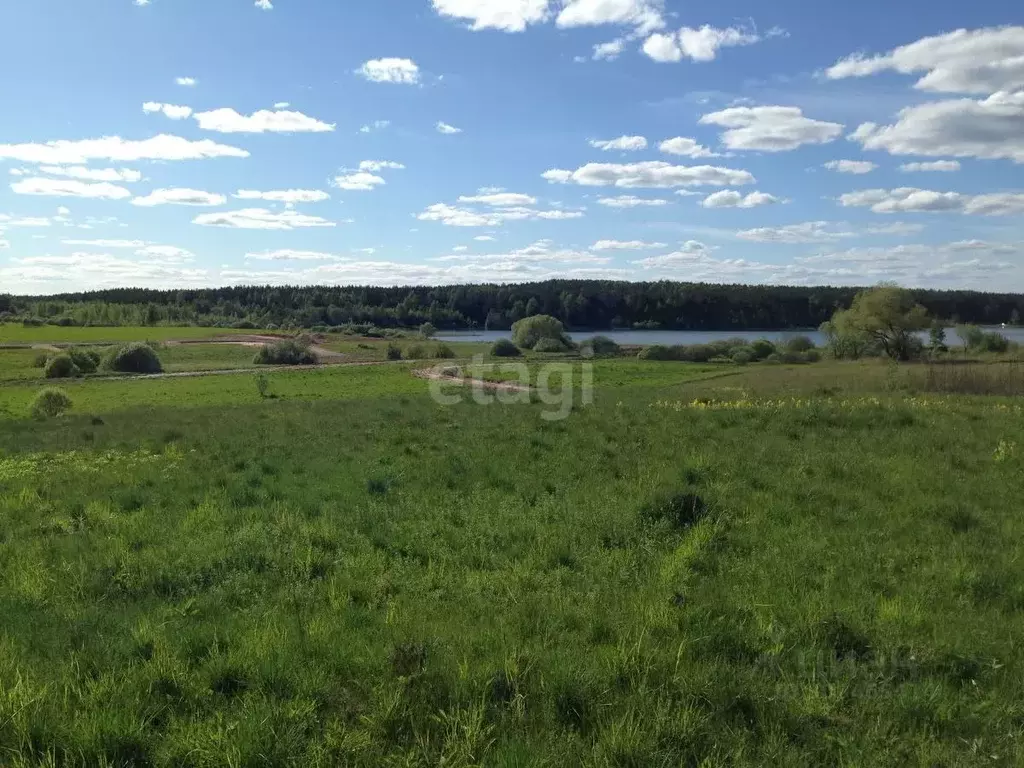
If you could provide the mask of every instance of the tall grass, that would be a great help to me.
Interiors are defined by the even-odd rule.
[[[919,386],[923,391],[971,395],[993,395],[1016,396],[1024,395],[1024,364],[1015,361],[990,363],[960,363],[950,362],[927,365]]]

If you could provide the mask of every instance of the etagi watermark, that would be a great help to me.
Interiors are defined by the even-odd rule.
[[[431,396],[439,405],[453,406],[466,401],[467,397],[479,405],[502,404],[528,404],[535,401],[549,407],[541,411],[541,418],[547,421],[565,420],[575,407],[587,407],[593,403],[593,365],[588,355],[574,362],[560,361],[528,364],[524,362],[484,362],[484,355],[474,355],[469,365],[443,364],[417,372],[422,377],[428,379]]]

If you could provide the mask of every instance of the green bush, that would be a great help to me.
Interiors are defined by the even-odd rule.
[[[387,345],[386,352],[386,360],[402,360],[402,350],[398,345],[392,342]]]
[[[758,339],[751,343],[750,347],[756,359],[763,360],[767,358],[771,355],[776,352],[776,347],[774,343],[767,339]]]
[[[493,344],[490,351],[490,355],[497,357],[516,357],[521,355],[521,351],[511,340],[505,339],[500,339]]]
[[[437,333],[437,329],[431,322],[424,322],[419,328],[419,332],[422,337],[426,339],[432,338]]]
[[[764,360],[765,363],[772,364],[780,364],[784,362],[783,356],[779,352],[774,352],[766,357]]]
[[[147,343],[135,342],[112,348],[107,354],[103,361],[103,367],[108,370],[125,373],[148,374],[160,373],[163,369],[160,360],[152,346]]]
[[[39,419],[52,418],[61,415],[72,407],[72,402],[68,394],[59,388],[47,387],[40,391],[33,401],[30,411],[32,416]]]
[[[741,365],[746,365],[755,361],[755,356],[753,352],[750,348],[738,348],[732,354],[731,359],[733,363]]]
[[[536,315],[517,321],[512,327],[512,340],[520,349],[534,349],[541,339],[550,339],[561,341],[564,331],[562,323],[555,318],[547,315]]]
[[[532,350],[539,353],[563,353],[568,349],[561,339],[544,337],[538,340]]]
[[[260,365],[315,365],[319,363],[319,358],[316,353],[311,350],[309,345],[297,339],[290,339],[261,346],[254,359],[254,363]]]
[[[786,352],[802,353],[815,348],[815,344],[810,337],[803,335],[799,335],[787,339],[784,344],[784,348]]]
[[[83,374],[95,373],[101,362],[101,356],[96,350],[77,347],[72,347],[67,352],[68,355]]]
[[[811,349],[803,353],[805,362],[811,363],[815,363],[821,361],[821,352],[816,349]]]
[[[33,362],[33,368],[45,368],[50,357],[45,353],[39,353],[34,357]]]
[[[618,355],[620,351],[620,346],[614,341],[608,337],[599,335],[580,343],[580,350],[585,354],[590,353],[595,356],[611,356]]]
[[[711,358],[708,362],[712,364],[733,364],[734,361],[731,357],[723,355],[719,355]]]
[[[34,317],[31,317],[23,319],[22,324],[25,327],[40,327],[44,325],[44,321],[40,318]]]
[[[257,328],[256,324],[248,320],[241,320],[235,322],[231,324],[231,329],[255,329]]]
[[[1006,337],[996,332],[983,332],[979,340],[976,348],[981,351],[995,353],[1004,353],[1009,349],[1010,343]]]
[[[413,360],[419,360],[427,358],[426,348],[421,344],[412,344],[405,349],[404,356],[406,359]]]
[[[50,358],[47,362],[44,369],[44,377],[48,379],[71,378],[80,376],[81,372],[69,355],[62,353]]]
[[[434,358],[439,359],[451,359],[456,357],[456,354],[452,348],[446,344],[439,344],[434,351]]]
[[[653,345],[643,348],[638,354],[638,359],[644,360],[663,361],[673,360],[672,352],[669,347],[662,345]]]

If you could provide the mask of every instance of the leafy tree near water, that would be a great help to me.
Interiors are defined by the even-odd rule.
[[[883,284],[858,293],[849,309],[837,311],[828,323],[823,324],[822,329],[829,337],[834,352],[839,356],[858,356],[872,343],[878,344],[887,356],[894,360],[903,361],[911,359],[920,346],[916,332],[927,328],[929,323],[927,312],[923,307],[915,302],[910,292],[891,284]]]
[[[557,319],[548,315],[535,315],[516,322],[512,327],[513,341],[520,349],[534,349],[542,339],[549,339],[561,342],[564,332],[563,324]]]

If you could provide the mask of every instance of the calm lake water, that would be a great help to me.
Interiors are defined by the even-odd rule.
[[[808,335],[818,346],[826,344],[824,335],[815,329],[801,330],[788,329],[772,331],[669,331],[621,330],[586,332],[573,332],[569,334],[576,342],[598,335],[608,336],[620,345],[685,345],[707,343],[712,341],[733,338],[742,338],[751,341],[762,338],[777,342],[800,335]],[[491,343],[498,340],[511,338],[511,331],[481,331],[477,332],[454,332],[442,333],[437,336],[439,340],[449,342],[465,342],[470,341]],[[999,332],[1010,340],[1024,344],[1024,327],[984,327],[988,330]],[[947,344],[958,344],[960,339],[952,328],[947,330]],[[924,331],[922,338],[927,340],[928,334]]]

